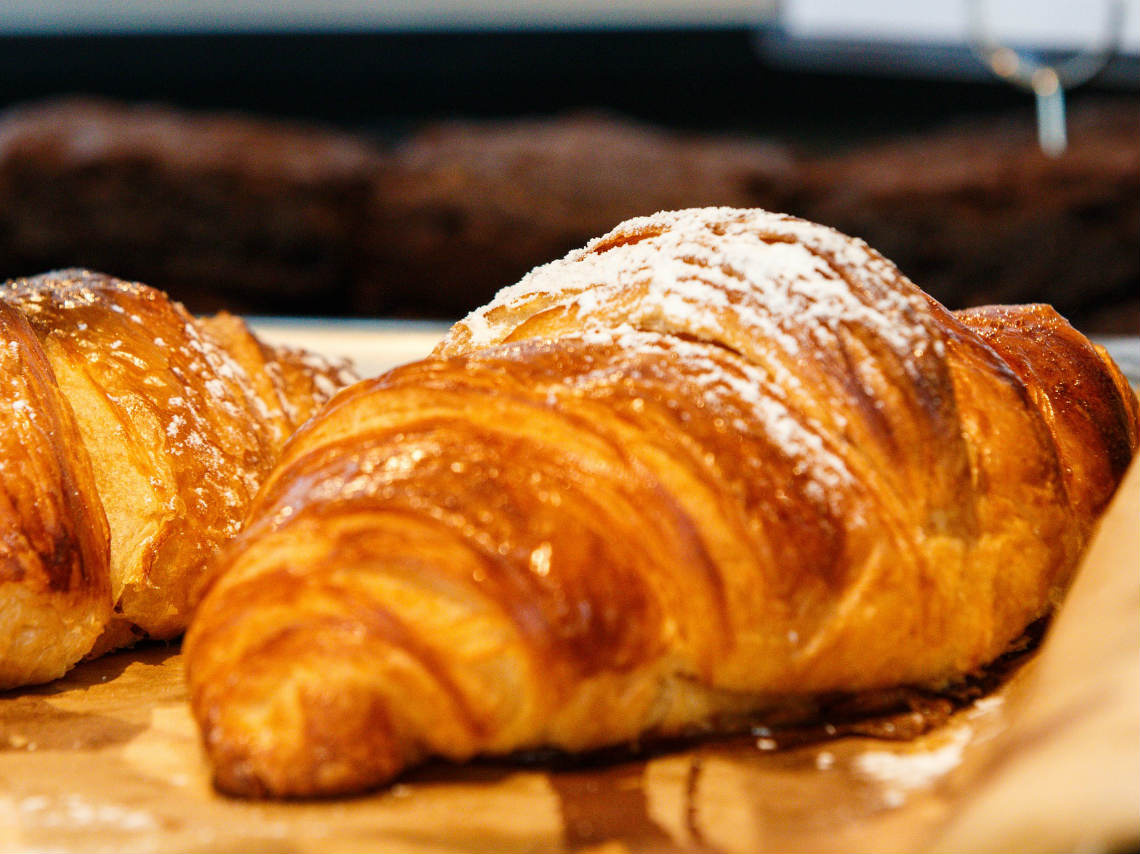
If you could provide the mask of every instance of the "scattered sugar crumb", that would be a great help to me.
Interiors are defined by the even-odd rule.
[[[852,761],[852,767],[858,774],[887,786],[889,791],[905,792],[925,787],[937,781],[961,763],[964,750],[973,735],[973,729],[968,726],[961,726],[951,731],[942,745],[931,749],[917,749],[912,752],[868,751],[856,756]]]

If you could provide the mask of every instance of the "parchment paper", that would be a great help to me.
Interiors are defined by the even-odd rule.
[[[213,791],[185,698],[181,656],[176,646],[154,646],[89,662],[52,686],[0,694],[0,851],[376,851],[381,852],[642,851],[1115,851],[1140,849],[1140,469],[1134,464],[1040,650],[1000,690],[955,713],[945,725],[910,742],[848,737],[779,750],[762,734],[690,745],[662,753],[574,767],[503,762],[427,767],[382,791],[358,798],[312,803],[257,803],[227,799]]]

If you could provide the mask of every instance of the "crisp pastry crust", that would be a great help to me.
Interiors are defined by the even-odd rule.
[[[307,398],[266,368],[280,363],[269,347],[258,362],[243,360],[241,348],[257,348],[257,341],[235,324],[229,340],[217,340],[179,305],[152,288],[84,270],[71,270],[10,282],[0,291],[6,351],[0,377],[6,396],[3,464],[6,494],[13,509],[3,514],[3,538],[10,567],[38,559],[49,588],[72,593],[73,642],[45,619],[30,633],[20,609],[56,607],[33,575],[8,570],[0,597],[0,631],[16,638],[0,654],[10,685],[53,678],[85,654],[98,654],[145,637],[173,638],[186,629],[197,579],[216,551],[238,531],[253,496],[272,466],[287,435],[343,381],[331,366],[312,361],[313,380]],[[32,672],[28,665],[38,654],[52,659],[56,666]],[[59,529],[51,543],[36,531]],[[55,469],[34,462],[50,453]]]
[[[75,417],[30,326],[19,312],[0,300],[0,689],[57,678],[91,648],[111,614],[108,525],[101,507],[90,461],[80,440]]]
[[[243,319],[227,312],[220,312],[214,315],[198,319],[197,324],[205,337],[231,356],[243,370],[249,381],[249,388],[260,402],[261,412],[268,421],[272,432],[275,449],[279,451],[284,442],[335,393],[357,380],[349,363],[330,361],[323,357],[302,349],[268,343],[256,337]]]
[[[432,357],[348,389],[296,434],[256,500],[244,532],[224,553],[184,645],[192,703],[221,789],[247,795],[301,796],[347,792],[383,783],[429,755],[455,759],[544,747],[575,751],[709,727],[743,714],[810,706],[814,694],[950,685],[998,656],[1061,597],[1091,529],[1136,450],[1136,401],[1109,362],[1056,315],[1035,306],[951,315],[865,244],[809,222],[756,210],[699,209],[636,219],[533,273],[454,327]],[[1081,358],[1054,359],[1050,375],[1038,360],[1061,341]]]

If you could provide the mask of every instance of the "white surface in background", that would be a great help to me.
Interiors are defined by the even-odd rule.
[[[962,44],[965,38],[966,0],[705,0],[457,0],[0,0],[0,34],[273,31],[334,31],[408,29],[571,28],[609,26],[759,26],[777,16],[794,37],[921,43]],[[1106,0],[982,0],[997,34],[1004,40],[1042,47],[1073,48],[1092,42],[1105,19]],[[1126,14],[1122,50],[1128,54],[1140,54],[1140,0],[1125,0]]]
[[[52,33],[211,32],[271,30],[275,31],[392,29],[499,28],[682,25],[709,26],[758,26],[774,10],[776,0],[557,0],[323,0],[0,0],[0,32]]]
[[[374,376],[392,367],[427,356],[451,325],[446,323],[387,320],[328,320],[301,318],[269,318],[249,317],[248,321],[253,329],[267,341],[305,348],[329,357],[352,359],[361,377]],[[1122,370],[1133,384],[1140,385],[1140,336],[1101,336],[1093,339],[1107,348]]]
[[[780,21],[792,37],[852,41],[923,43],[954,45],[966,43],[968,29],[966,0],[809,0],[785,0],[781,7]],[[1108,19],[1109,0],[981,0],[989,30],[999,41],[1007,44],[1066,50],[1083,48],[1101,43]],[[1125,23],[1121,43],[1121,53],[1140,54],[1140,0],[1125,0]]]
[[[359,376],[365,378],[377,375],[400,364],[426,357],[443,336],[451,324],[423,322],[348,320],[286,319],[252,317],[247,319],[255,332],[269,342],[304,348],[331,358],[346,358],[352,361]]]

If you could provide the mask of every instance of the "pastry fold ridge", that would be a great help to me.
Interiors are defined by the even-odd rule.
[[[345,793],[383,784],[429,756],[454,760],[545,747],[574,751],[722,727],[727,721],[804,707],[822,693],[952,685],[999,656],[1061,598],[1092,529],[1130,462],[1137,444],[1137,399],[1109,358],[1046,306],[995,307],[952,313],[928,297],[867,244],[816,224],[764,211],[715,208],[663,213],[630,221],[528,276],[455,325],[431,356],[345,390],[292,438],[255,500],[246,528],[218,559],[184,646],[192,704],[220,789],[244,795],[303,796]]]
[[[86,270],[64,270],[0,285],[0,485],[0,689],[58,678],[78,660],[147,638],[166,639],[182,634],[190,618],[194,591],[214,553],[238,532],[256,490],[272,468],[287,437],[321,403],[352,379],[338,364],[260,343],[239,319],[225,316],[199,321],[154,288]]]

